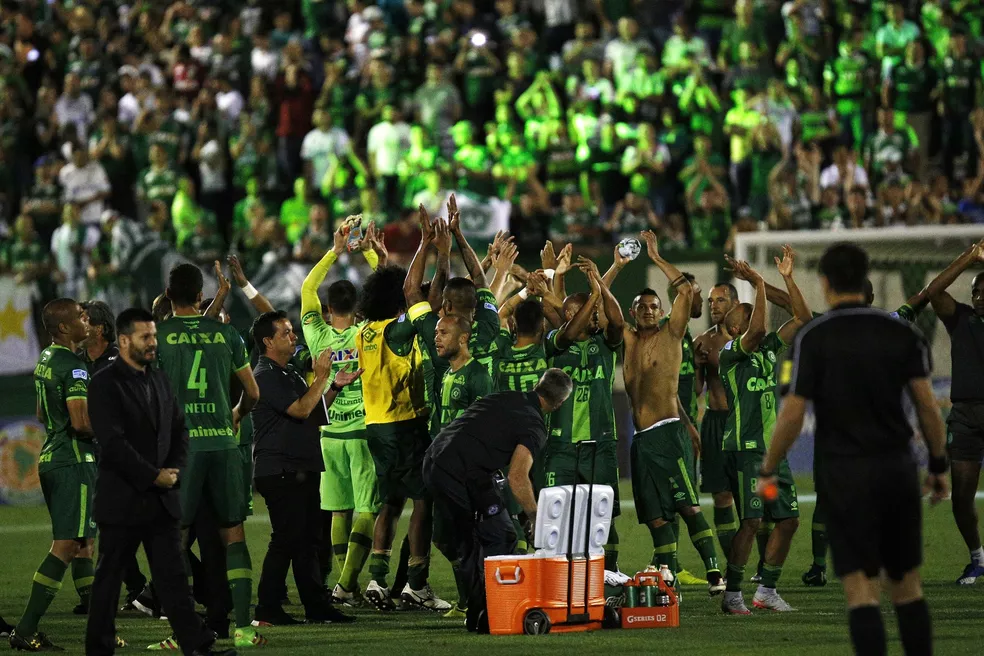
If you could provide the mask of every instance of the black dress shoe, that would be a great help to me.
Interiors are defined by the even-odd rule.
[[[302,622],[296,619],[287,613],[281,608],[275,608],[256,606],[254,613],[254,626],[289,626],[302,624]]]
[[[333,605],[328,604],[315,611],[306,615],[306,622],[309,624],[343,624],[355,622],[357,617],[345,614],[335,609]]]

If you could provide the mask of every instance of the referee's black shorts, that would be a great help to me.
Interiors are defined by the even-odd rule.
[[[883,569],[892,580],[900,581],[906,573],[919,567],[922,561],[922,500],[917,466],[909,454],[874,457],[837,458],[825,454],[823,464],[817,471],[817,488],[828,509],[827,527],[835,573],[840,577],[860,571],[870,578],[876,578]]]

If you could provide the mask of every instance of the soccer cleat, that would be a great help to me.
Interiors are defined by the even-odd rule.
[[[268,645],[268,640],[261,635],[253,628],[236,628],[233,639],[236,649],[247,648],[262,647]]]
[[[383,611],[395,611],[396,607],[390,593],[390,589],[379,585],[374,579],[368,584],[364,594],[366,601],[378,610]]]
[[[12,649],[20,651],[40,652],[44,651],[57,652],[64,651],[64,649],[53,644],[43,632],[37,632],[29,637],[24,637],[17,634],[16,629],[10,631],[9,639],[9,643]]]
[[[723,596],[721,606],[722,610],[725,614],[736,615],[750,615],[751,611],[746,606],[741,592],[725,592]]]
[[[132,600],[133,607],[148,616],[154,618],[161,618],[162,616],[160,605],[155,596],[152,588],[148,585],[140,594]]]
[[[0,619],[0,638],[8,638],[13,631],[15,627],[6,622],[1,616]]]
[[[460,605],[456,604],[442,616],[445,618],[456,619],[463,619],[467,617],[467,609],[460,606]]]
[[[717,596],[726,590],[726,582],[719,571],[713,570],[707,572],[707,583],[710,596]]]
[[[365,601],[362,595],[358,590],[351,592],[344,589],[340,584],[336,584],[331,593],[331,599],[333,604],[342,605],[351,608],[359,608],[363,606]]]
[[[152,644],[147,647],[147,650],[156,651],[172,651],[181,649],[173,635],[160,642]]]
[[[707,585],[708,581],[697,576],[684,569],[677,572],[676,577],[680,584],[687,586]]]
[[[420,590],[413,590],[408,583],[404,588],[401,594],[401,598],[404,603],[412,607],[417,607],[436,612],[448,612],[452,607],[450,603],[439,598],[434,594],[429,584]]]
[[[802,575],[802,580],[804,585],[812,587],[822,587],[826,585],[827,581],[826,572],[826,568],[815,564],[811,566],[810,570]]]
[[[121,637],[118,634],[115,638],[115,648],[120,649],[126,648],[130,645]]]
[[[760,585],[753,599],[753,604],[754,608],[771,610],[777,612],[790,612],[796,610],[780,597],[775,588],[765,588]]]
[[[984,578],[984,567],[973,562],[972,562],[966,566],[961,576],[957,579],[956,583],[959,585],[974,585],[978,578]]]

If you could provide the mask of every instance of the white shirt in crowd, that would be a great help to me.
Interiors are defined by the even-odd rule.
[[[839,186],[842,184],[840,171],[836,165],[830,165],[821,172],[819,182],[822,189],[835,186]],[[869,187],[869,180],[865,169],[860,165],[855,164],[854,169],[853,180],[851,186]]]
[[[217,140],[213,139],[202,146],[200,152],[199,164],[200,184],[202,193],[220,192],[226,188],[225,171],[221,148]]]
[[[235,89],[225,92],[218,92],[215,97],[218,110],[222,113],[226,121],[233,123],[237,121],[245,105],[244,99],[241,93]]]
[[[156,106],[156,97],[152,94],[146,96],[143,103],[131,92],[123,96],[118,103],[118,120],[126,126],[131,126],[143,110],[148,109],[153,110]]]
[[[316,128],[306,135],[302,143],[301,156],[305,161],[310,161],[312,166],[312,179],[308,181],[316,188],[320,188],[322,181],[330,166],[332,158],[339,157],[347,154],[351,148],[349,135],[342,127],[331,127],[327,132]]]
[[[59,286],[59,293],[72,298],[85,298],[87,273],[90,259],[89,255],[100,240],[100,227],[93,225],[83,227],[63,223],[53,232],[50,248],[55,264],[64,277]],[[81,252],[77,252],[77,246],[81,246]]]
[[[577,7],[577,2],[574,0],[544,0],[544,6],[545,22],[547,27],[554,27],[571,24],[575,22],[578,14]]]
[[[111,186],[104,168],[96,160],[91,160],[83,167],[79,168],[71,161],[59,171],[59,182],[63,190],[63,201],[68,202],[80,203],[81,207],[81,221],[87,225],[99,225],[102,213],[106,206],[103,200],[92,202],[97,196],[111,192]]]
[[[55,116],[60,130],[71,124],[75,126],[78,138],[83,142],[87,140],[89,128],[94,120],[95,116],[93,101],[87,94],[81,93],[78,97],[73,99],[63,93],[56,102],[54,109]]]
[[[251,55],[251,65],[253,74],[267,78],[269,80],[273,80],[279,71],[279,56],[277,52],[267,49],[253,48]]]
[[[381,122],[371,128],[367,136],[367,149],[375,174],[381,176],[389,176],[396,175],[401,153],[410,146],[410,127],[404,122],[397,123]]]

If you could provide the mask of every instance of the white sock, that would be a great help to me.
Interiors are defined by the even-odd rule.
[[[970,552],[972,562],[978,566],[984,567],[984,545]]]

